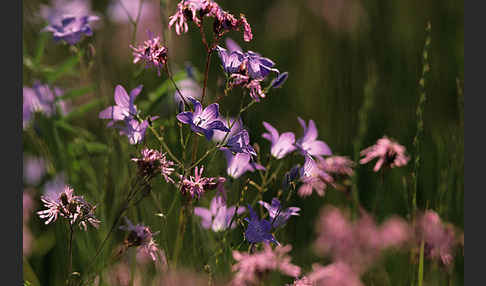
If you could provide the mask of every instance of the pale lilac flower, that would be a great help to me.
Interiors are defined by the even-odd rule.
[[[263,125],[268,132],[269,133],[262,133],[262,137],[270,141],[271,143],[271,153],[275,158],[280,159],[284,157],[289,153],[290,153],[296,149],[294,145],[295,141],[295,137],[294,133],[290,132],[285,132],[279,135],[278,131],[270,124],[264,121]]]
[[[352,270],[349,266],[342,262],[339,262],[324,266],[317,264],[312,264],[313,271],[306,276],[306,279],[313,284],[300,284],[300,285],[333,286],[361,286],[365,285],[360,281],[359,275]],[[298,283],[293,285],[299,285]]]
[[[130,144],[138,144],[143,140],[146,130],[150,124],[148,120],[140,120],[138,117],[138,110],[134,103],[135,99],[141,91],[144,86],[140,85],[131,91],[129,96],[126,91],[121,85],[117,85],[115,89],[114,97],[116,105],[107,108],[100,112],[98,117],[102,119],[113,119],[106,125],[109,127],[113,126],[116,121],[123,121],[124,125],[118,127],[120,135],[127,135]],[[150,121],[156,120],[159,116],[150,116]]]
[[[205,191],[215,189],[217,185],[224,182],[226,178],[220,177],[219,178],[213,177],[203,177],[202,174],[204,170],[203,165],[200,169],[197,165],[194,169],[194,176],[184,177],[181,174],[179,184],[182,184],[181,189],[181,193],[189,198],[198,200]]]
[[[355,221],[350,221],[339,209],[332,207],[326,207],[321,213],[316,227],[318,235],[314,246],[318,254],[329,254],[332,258],[334,262],[341,262],[347,265],[356,273],[363,274],[377,260],[379,259],[382,251],[391,247],[399,247],[409,240],[410,236],[410,229],[407,223],[402,219],[395,217],[387,219],[381,226],[377,225],[372,217],[363,211],[361,217]]]
[[[66,186],[62,192],[56,194],[52,192],[48,193],[45,195],[41,196],[41,200],[47,209],[42,211],[37,212],[40,218],[47,219],[45,224],[48,224],[57,220],[58,216],[68,219],[71,225],[75,224],[77,222],[80,228],[87,230],[87,223],[91,224],[93,227],[98,228],[100,221],[93,215],[96,207],[85,201],[83,197],[74,195],[74,190],[68,186]]]
[[[29,185],[34,185],[38,184],[46,172],[46,163],[44,159],[39,157],[35,157],[27,155],[28,156],[24,156],[23,165],[23,176],[24,182],[28,184]]]
[[[192,103],[194,107],[194,112],[182,112],[177,115],[177,119],[181,122],[185,124],[190,124],[191,130],[199,134],[204,134],[207,140],[210,140],[213,135],[214,130],[219,130],[229,132],[230,130],[219,119],[219,103],[214,103],[210,105],[203,109],[200,102],[193,98],[188,98]]]
[[[133,63],[144,62],[146,68],[154,67],[157,71],[158,76],[161,75],[160,71],[167,62],[168,49],[161,44],[160,40],[160,36],[156,36],[149,31],[148,34],[148,40],[144,41],[144,43],[136,47],[130,46],[133,51],[134,58]]]
[[[236,273],[231,282],[230,285],[251,285],[258,284],[262,274],[271,271],[277,271],[285,275],[293,277],[298,277],[301,271],[300,267],[291,263],[291,258],[288,254],[292,249],[291,245],[277,246],[273,251],[270,245],[265,244],[263,251],[251,254],[237,251],[233,251],[233,257],[236,261],[232,268]]]
[[[178,82],[178,87],[181,92],[184,99],[189,98],[200,99],[202,95],[202,89],[194,79],[188,78],[186,78]],[[177,106],[179,106],[183,101],[177,89],[174,93],[174,100]],[[219,132],[223,133],[220,131],[216,131],[214,132]]]
[[[256,156],[257,154],[253,147],[251,145],[248,131],[246,129],[242,129],[237,133],[231,136],[228,140],[226,144],[220,149],[227,149],[234,153],[245,153],[250,155],[251,156]]]
[[[328,145],[323,141],[317,140],[318,132],[315,123],[311,118],[307,127],[306,122],[298,116],[299,125],[300,124],[304,130],[303,138],[298,139],[296,143],[297,147],[305,157],[306,153],[323,160],[322,155],[332,155],[332,152]]]
[[[270,221],[273,227],[277,228],[281,226],[286,223],[291,216],[297,216],[301,214],[299,214],[300,208],[296,207],[283,208],[280,202],[277,198],[273,198],[270,204],[261,200],[257,202],[266,208],[269,214]]]
[[[24,129],[28,127],[35,113],[38,112],[43,114],[49,117],[56,113],[56,99],[64,94],[61,89],[57,87],[50,88],[47,84],[42,84],[37,80],[32,87],[23,87],[23,127]],[[57,103],[60,109],[62,115],[67,112],[67,106],[65,102],[61,100],[57,100]]]
[[[253,243],[258,243],[263,242],[268,243],[272,242],[278,245],[279,244],[271,233],[272,225],[270,221],[263,219],[260,220],[258,216],[249,204],[248,206],[250,217],[244,219],[249,223],[245,232],[245,238],[248,242]]]
[[[361,164],[365,164],[378,157],[378,160],[373,169],[376,173],[383,165],[390,168],[399,167],[406,165],[409,160],[409,157],[405,155],[405,147],[392,140],[385,136],[378,140],[376,144],[365,149],[360,152],[361,156],[365,156],[360,161]]]
[[[42,4],[40,6],[40,16],[50,23],[59,23],[65,15],[68,15],[76,17],[80,17],[93,14],[91,7],[91,0],[52,0],[50,6]]]
[[[145,134],[147,128],[148,128],[149,124],[148,120],[144,120],[140,121],[135,119],[125,119],[124,122],[125,122],[125,126],[121,127],[119,131],[120,135],[125,135],[128,137],[130,145],[131,144],[137,144],[143,141]],[[157,116],[152,116],[149,120],[153,121],[159,117]]]
[[[456,240],[454,228],[448,224],[444,224],[438,214],[431,210],[427,210],[426,212],[420,215],[416,224],[416,244],[419,246],[422,240],[425,242],[425,246],[424,250],[425,256],[431,259],[438,259],[445,265],[450,265],[453,260],[454,249],[457,245],[458,241]]]
[[[228,37],[225,40],[225,45],[230,53],[234,51],[242,51],[242,49],[235,41]]]
[[[93,33],[89,23],[91,22],[99,20],[99,16],[87,15],[76,17],[77,16],[64,15],[59,23],[51,23],[43,29],[53,33],[54,41],[58,41],[63,40],[70,45],[74,45],[80,41],[83,35],[88,36],[92,36]]]
[[[125,217],[126,225],[120,227],[120,229],[124,230],[128,232],[128,236],[125,240],[126,247],[138,247],[138,251],[144,252],[150,256],[154,262],[158,260],[159,249],[157,245],[153,239],[153,236],[157,235],[159,232],[153,233],[149,227],[139,224],[133,225],[129,219]]]
[[[317,164],[311,156],[307,155],[305,159],[305,163],[300,169],[300,180],[303,184],[301,186],[298,191],[298,195],[302,197],[310,196],[314,189],[319,196],[324,196],[327,185],[331,185],[334,186],[334,179],[326,172],[319,168]]]
[[[138,113],[137,107],[135,106],[134,102],[136,98],[140,93],[144,85],[140,85],[130,91],[130,94],[127,94],[126,90],[120,85],[116,85],[114,94],[115,106],[110,106],[99,113],[99,118],[104,119],[113,119],[108,123],[108,127],[114,125],[114,121],[117,121],[134,118]]]
[[[157,173],[161,173],[167,183],[174,183],[174,180],[170,176],[174,170],[173,165],[175,164],[166,158],[166,154],[152,149],[145,148],[141,151],[142,157],[140,158],[133,158],[130,160],[137,162],[138,168],[139,166],[139,171],[142,176],[146,176],[151,177]]]
[[[266,170],[263,166],[257,163],[251,162],[251,155],[244,153],[238,153],[233,155],[231,151],[227,150],[223,150],[227,161],[227,174],[233,178],[236,179],[248,171],[253,172],[256,170]]]
[[[223,197],[224,196],[216,195],[211,201],[209,209],[198,207],[194,207],[194,214],[202,218],[201,223],[203,228],[207,229],[211,228],[215,232],[223,231],[229,227],[233,216],[239,215],[246,211],[246,207],[240,207],[236,210],[236,206],[227,207],[226,203]],[[236,223],[234,221],[230,228],[232,229],[236,227]]]
[[[227,143],[228,139],[232,137],[239,132],[244,128],[241,118],[238,118],[238,120],[234,118],[224,118],[220,116],[219,120],[229,129],[230,129],[230,133],[217,130],[214,130],[212,141],[219,143],[223,141],[224,138]]]

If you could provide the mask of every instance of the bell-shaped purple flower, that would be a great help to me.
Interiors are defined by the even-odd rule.
[[[317,141],[318,133],[315,123],[312,119],[309,121],[309,125],[307,126],[304,120],[298,117],[298,121],[304,130],[304,136],[298,140],[297,140],[296,144],[299,149],[304,156],[307,154],[318,157],[319,159],[323,159],[322,155],[332,155],[331,149],[329,147],[324,141],[318,140]]]
[[[248,154],[252,156],[256,156],[257,155],[255,150],[254,149],[251,145],[248,131],[244,129],[242,129],[237,133],[230,138],[226,144],[224,148],[228,149],[234,153],[244,153]]]
[[[114,124],[114,121],[116,121],[134,118],[137,113],[137,108],[134,103],[135,99],[140,93],[144,85],[140,85],[131,91],[128,95],[126,91],[121,85],[116,85],[114,94],[115,106],[110,106],[99,113],[99,118],[104,119],[113,119],[108,123],[108,127]]]
[[[258,243],[263,242],[267,243],[272,242],[278,245],[279,244],[271,233],[272,225],[268,220],[262,219],[260,220],[258,216],[249,204],[248,207],[250,213],[250,217],[244,219],[248,222],[248,226],[245,232],[245,239],[251,243]]]
[[[280,159],[284,157],[289,153],[290,153],[296,149],[294,145],[295,141],[295,137],[294,133],[290,132],[286,132],[279,135],[278,131],[270,124],[264,121],[263,124],[268,133],[262,133],[262,137],[270,141],[271,143],[271,153],[275,158]]]
[[[272,227],[276,228],[285,224],[290,217],[291,216],[295,215],[299,215],[300,208],[296,207],[291,207],[284,209],[282,207],[280,202],[277,198],[273,198],[270,205],[269,203],[263,201],[259,201],[259,204],[263,205],[267,210],[269,214],[270,220],[272,223]]]
[[[90,36],[93,34],[92,30],[89,24],[93,21],[99,20],[99,17],[95,16],[76,16],[66,15],[61,19],[60,23],[52,23],[43,29],[46,31],[52,32],[56,42],[62,40],[71,45],[74,45],[80,41],[83,35]]]
[[[203,109],[200,102],[193,98],[188,98],[192,103],[194,107],[194,112],[182,112],[177,115],[177,119],[181,122],[185,124],[190,124],[191,130],[199,134],[204,134],[209,141],[213,135],[214,130],[219,130],[227,132],[231,131],[219,119],[219,103],[214,103],[210,105]]]
[[[202,218],[201,223],[203,228],[207,229],[211,228],[215,232],[223,231],[229,227],[232,219],[235,214],[239,215],[246,211],[246,207],[239,207],[237,211],[235,206],[227,207],[227,206],[223,197],[217,194],[212,200],[210,204],[210,208],[208,209],[200,207],[194,207],[194,214]],[[236,227],[236,223],[234,221],[230,228],[232,229]]]
[[[242,175],[248,171],[254,172],[256,170],[266,170],[263,166],[257,163],[251,162],[251,155],[246,153],[238,153],[233,155],[231,151],[227,149],[223,151],[226,157],[228,166],[227,167],[227,171],[228,175],[235,179],[239,178]]]

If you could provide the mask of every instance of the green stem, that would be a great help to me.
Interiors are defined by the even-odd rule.
[[[165,151],[168,153],[172,160],[174,160],[179,166],[183,166],[183,165],[171,151],[170,149],[165,142],[164,138],[162,137],[152,125],[148,125],[149,128],[157,139]]]
[[[178,234],[178,235],[176,239],[176,244],[174,250],[173,259],[173,263],[174,267],[176,267],[178,262],[178,259],[183,242],[185,230],[185,225],[186,221],[185,218],[186,206],[185,204],[181,207],[180,212],[179,219]]]
[[[424,259],[424,247],[425,243],[423,239],[421,242],[420,249],[419,263],[418,274],[418,286],[422,286],[423,285]]]

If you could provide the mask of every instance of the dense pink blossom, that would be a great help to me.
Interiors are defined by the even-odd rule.
[[[215,189],[219,184],[224,183],[225,178],[221,177],[203,177],[202,174],[204,170],[203,165],[200,169],[197,165],[194,169],[194,176],[184,177],[181,175],[179,184],[181,184],[180,188],[182,194],[192,199],[198,200],[202,194],[206,191]]]
[[[125,245],[128,247],[138,247],[138,250],[147,254],[151,257],[154,262],[158,260],[159,249],[152,237],[159,232],[153,233],[149,227],[139,224],[133,225],[129,219],[125,217],[126,225],[120,226],[120,229],[124,230],[128,232],[128,236],[125,240]]]
[[[175,164],[166,158],[166,154],[152,149],[144,148],[141,152],[142,155],[141,158],[132,158],[132,161],[134,161],[138,164],[140,174],[150,177],[159,172],[164,178],[167,183],[174,183],[174,180],[170,176],[174,170],[173,165]]]
[[[425,256],[434,259],[438,259],[445,265],[449,265],[453,262],[454,249],[458,244],[458,240],[456,240],[456,235],[452,225],[443,223],[439,215],[435,212],[431,210],[428,210],[420,215],[416,224],[416,244],[420,245],[422,239],[425,243]]]
[[[318,236],[314,245],[318,254],[327,254],[331,256],[334,262],[341,262],[350,266],[356,273],[362,273],[376,261],[380,256],[382,251],[390,247],[397,247],[402,245],[409,240],[411,232],[407,223],[402,219],[395,217],[387,219],[381,226],[377,225],[371,216],[363,211],[361,217],[357,220],[351,221],[338,209],[334,207],[326,207],[321,213],[316,226]]]
[[[379,158],[373,169],[375,172],[379,171],[382,166],[393,168],[396,167],[400,167],[406,165],[410,158],[405,154],[405,147],[390,139],[385,136],[378,140],[376,144],[365,149],[361,151],[360,155],[365,157],[360,160],[360,164],[365,164],[376,158]]]
[[[133,51],[134,58],[133,63],[143,62],[147,68],[152,67],[156,68],[158,76],[161,75],[160,71],[167,62],[168,50],[166,47],[161,44],[160,36],[156,36],[152,33],[148,32],[149,36],[148,40],[144,41],[144,43],[136,47],[130,46]]]
[[[285,275],[293,277],[299,276],[301,271],[300,267],[291,263],[291,258],[288,254],[292,248],[290,244],[285,246],[279,245],[273,251],[269,244],[263,244],[264,249],[262,251],[250,254],[237,251],[233,251],[233,258],[238,262],[231,267],[236,273],[231,282],[231,285],[248,285],[253,283],[256,284],[259,280],[260,275],[266,272],[273,271],[277,271]]]

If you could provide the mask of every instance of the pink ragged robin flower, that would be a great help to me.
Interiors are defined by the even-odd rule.
[[[379,171],[382,166],[393,168],[396,167],[400,167],[405,165],[409,162],[409,157],[405,153],[406,150],[405,147],[390,139],[386,135],[384,137],[378,140],[376,144],[369,147],[365,149],[360,152],[361,156],[365,156],[360,161],[361,164],[365,164],[376,158],[379,158],[373,169],[375,172]]]
[[[130,46],[132,49],[134,58],[133,63],[144,62],[147,68],[152,67],[156,68],[158,76],[161,75],[160,71],[166,63],[168,54],[168,49],[161,44],[160,40],[160,36],[156,36],[151,32],[149,30],[149,40],[144,41],[144,43],[136,47]]]

